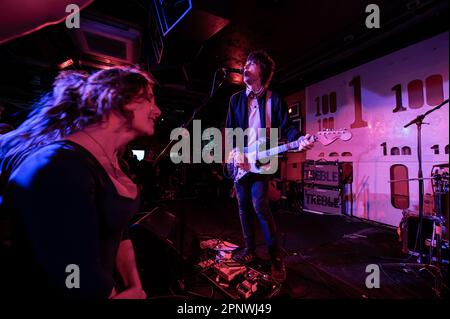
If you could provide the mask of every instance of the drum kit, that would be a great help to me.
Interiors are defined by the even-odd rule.
[[[413,180],[418,181],[419,189],[419,203],[417,231],[415,238],[414,250],[418,253],[417,263],[411,264],[401,263],[401,266],[420,266],[419,273],[425,271],[432,275],[435,280],[435,285],[433,289],[438,298],[441,296],[441,292],[443,285],[448,291],[448,287],[444,285],[443,267],[444,262],[448,264],[448,256],[446,261],[442,258],[442,253],[445,247],[448,255],[448,232],[449,209],[448,205],[449,183],[449,164],[440,164],[433,166],[430,178],[423,178],[422,165],[422,143],[421,128],[424,120],[427,115],[437,110],[449,102],[449,98],[437,106],[418,116],[403,127],[405,128],[415,123],[417,128],[418,170],[418,178],[403,180],[391,180],[390,183]],[[431,226],[430,238],[424,238],[423,232],[424,210],[424,181],[428,179],[431,180],[434,196],[434,209],[432,215],[427,217],[427,221],[431,221],[432,227]],[[429,249],[424,249],[427,245]],[[408,217],[408,212],[405,217]]]
[[[448,275],[449,253],[449,163],[433,166],[431,177],[427,178],[421,178],[421,180],[431,180],[433,192],[434,205],[431,214],[423,216],[419,213],[408,210],[403,210],[403,217],[399,228],[403,245],[402,252],[411,254],[407,261],[413,256],[417,256],[417,263],[407,263],[405,262],[393,264],[402,267],[408,274],[412,268],[419,267],[419,273],[426,273],[434,278],[434,285],[433,290],[436,297],[441,298],[443,287],[448,293],[448,287],[445,283],[445,279]],[[393,180],[392,182],[406,181],[404,180]]]
[[[448,238],[449,209],[448,205],[449,185],[449,171],[448,173],[449,164],[445,164],[443,165],[434,165],[431,179],[434,197],[434,206],[433,215],[431,216],[432,224],[432,229],[431,238],[426,239],[426,244],[429,248],[428,256],[431,263],[435,257],[436,263],[439,267],[442,263],[442,249],[446,248],[448,252]],[[435,256],[432,255],[435,251]]]
[[[448,250],[449,230],[449,197],[449,175],[448,168],[449,164],[442,164],[433,166],[433,171],[431,177],[421,179],[426,180],[431,180],[433,192],[433,201],[430,206],[432,207],[430,213],[425,212],[421,219],[417,212],[408,210],[403,211],[404,216],[401,224],[401,229],[403,245],[403,252],[417,253],[426,257],[432,263],[440,266],[443,262],[442,250]],[[446,256],[444,262],[448,262],[448,256]],[[397,182],[405,180],[396,180],[390,182]],[[428,249],[422,249],[425,245]]]

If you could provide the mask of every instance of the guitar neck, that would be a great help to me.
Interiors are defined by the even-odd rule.
[[[258,157],[259,159],[276,155],[287,151],[291,149],[295,149],[299,147],[299,141],[297,140],[292,142],[288,143],[263,151],[258,152]]]
[[[309,138],[309,141],[312,142],[320,141],[322,145],[326,146],[334,142],[335,140],[340,139],[344,141],[348,141],[353,135],[345,129],[341,129],[339,130],[331,130],[321,131],[314,135]],[[291,149],[298,149],[301,141],[302,141],[306,138],[302,136],[295,141],[285,144],[263,151],[258,151],[257,155],[258,159],[266,158],[272,156],[285,152]]]

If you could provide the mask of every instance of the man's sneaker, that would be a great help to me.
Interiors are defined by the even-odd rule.
[[[244,249],[239,252],[233,255],[233,258],[234,260],[243,264],[247,264],[251,262],[256,258],[256,254],[246,249]]]
[[[271,270],[271,274],[273,279],[278,282],[281,283],[285,281],[286,279],[286,270],[284,262],[281,260],[277,260],[277,261],[272,263]]]

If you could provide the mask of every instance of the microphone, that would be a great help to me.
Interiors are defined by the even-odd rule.
[[[234,68],[222,67],[221,69],[225,74],[234,73],[243,74],[243,68]]]

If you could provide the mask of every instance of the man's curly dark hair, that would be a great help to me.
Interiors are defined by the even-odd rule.
[[[248,55],[247,60],[247,61],[251,61],[255,62],[259,64],[261,69],[261,81],[263,86],[267,86],[270,82],[274,73],[275,67],[275,63],[274,61],[265,50],[258,50],[257,51],[253,51]]]

